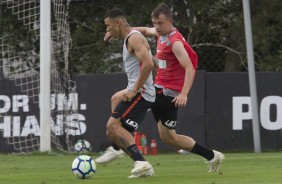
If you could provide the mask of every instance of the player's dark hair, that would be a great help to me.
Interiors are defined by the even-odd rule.
[[[109,18],[114,19],[112,18],[122,17],[126,18],[126,14],[123,12],[124,11],[118,8],[114,8],[106,12],[105,17],[104,15],[104,19]]]
[[[158,5],[152,12],[151,17],[158,18],[160,14],[163,14],[168,18],[172,19],[172,14],[168,5],[164,3],[162,3]]]

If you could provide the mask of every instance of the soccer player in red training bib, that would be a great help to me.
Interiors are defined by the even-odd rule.
[[[148,36],[157,36],[157,46],[156,57],[159,67],[155,80],[156,94],[156,101],[151,107],[154,117],[158,124],[158,128],[161,140],[165,143],[201,156],[205,158],[210,167],[209,172],[218,172],[220,165],[224,159],[224,155],[217,151],[209,149],[199,144],[192,138],[188,136],[177,134],[175,130],[177,123],[177,113],[178,107],[184,107],[188,100],[187,96],[192,86],[198,61],[197,55],[185,40],[183,36],[179,32],[173,25],[173,21],[169,6],[162,3],[154,9],[151,15],[154,28],[140,27],[135,29]]]
[[[178,108],[186,106],[188,98],[188,94],[192,86],[198,61],[197,55],[179,32],[173,25],[173,21],[169,6],[163,3],[155,8],[151,14],[154,27],[153,28],[143,27],[135,27],[135,29],[147,36],[157,36],[157,49],[155,57],[159,66],[155,81],[156,93],[156,99],[151,108],[158,127],[160,137],[164,143],[168,144],[177,148],[182,149],[201,156],[204,157],[209,165],[209,172],[218,172],[221,164],[224,159],[224,155],[220,152],[206,148],[198,143],[191,137],[184,135],[177,134],[175,130],[177,123],[177,114]],[[105,40],[112,36],[106,33]]]

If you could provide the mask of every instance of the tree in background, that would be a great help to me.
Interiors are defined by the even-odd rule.
[[[193,0],[167,0],[165,3],[169,4],[174,15],[175,25],[197,52],[199,56],[199,69],[203,69],[209,71],[240,71],[245,70],[243,62],[245,50],[244,32],[241,3],[237,1],[226,1],[218,0],[214,1],[206,0],[199,1]],[[121,71],[122,67],[122,62],[121,48],[117,46],[122,44],[110,44],[104,43],[103,38],[105,31],[105,27],[103,24],[103,16],[107,10],[114,7],[118,7],[124,10],[128,16],[128,19],[132,26],[152,26],[151,19],[151,12],[157,5],[164,1],[156,1],[152,2],[146,1],[116,1],[114,5],[111,1],[97,1],[94,3],[89,2],[81,3],[73,3],[74,10],[80,7],[84,10],[78,10],[76,15],[71,13],[71,17],[81,17],[72,31],[74,41],[76,36],[81,37],[79,43],[83,46],[76,47],[72,50],[78,50],[78,52],[70,52],[77,56],[75,66],[84,67],[83,71],[92,71],[96,73],[108,73]],[[152,49],[155,50],[155,39],[149,39]],[[90,28],[94,28],[93,33],[89,34]],[[82,17],[89,15],[93,18],[86,17]],[[92,38],[90,34],[96,34]],[[120,42],[123,40],[117,40],[114,42]],[[111,52],[106,51],[111,50]]]
[[[216,0],[212,1],[208,0],[171,0],[139,1],[129,0],[125,1],[121,0],[114,1],[110,0],[97,0],[93,1],[81,0],[73,0],[70,4],[70,8],[69,13],[72,38],[72,47],[70,51],[70,60],[72,72],[78,74],[107,73],[122,72],[121,40],[113,40],[114,44],[104,42],[103,39],[106,29],[104,25],[103,18],[106,11],[114,7],[118,7],[124,10],[128,16],[128,20],[131,26],[152,26],[151,19],[151,12],[159,3],[163,2],[169,4],[174,15],[175,25],[198,54],[199,58],[199,64],[198,69],[214,72],[233,71],[247,71],[245,34],[244,29],[244,21],[242,7],[242,1],[234,0]],[[265,0],[256,1],[250,0],[255,58],[257,71],[282,71],[282,26],[282,3],[278,0],[269,1]],[[17,21],[13,21],[13,15],[4,13],[7,11],[1,8],[2,11],[0,21],[0,37],[9,35],[9,29],[16,29],[20,32],[25,31],[17,25]],[[34,41],[31,36],[21,36],[19,39],[17,35],[12,36],[17,40],[21,39],[24,42],[30,42]],[[149,38],[150,44],[154,52],[156,44],[156,39]],[[37,59],[31,64],[36,65]]]
[[[114,7],[118,7],[124,10],[128,16],[128,21],[134,26],[142,25],[147,26],[151,26],[150,14],[154,6],[155,6],[162,1],[156,1],[152,2],[148,1],[135,1],[131,0],[125,1],[115,1],[115,2],[108,0],[98,0],[94,2],[88,2],[72,3],[70,9],[70,23],[73,42],[73,46],[70,53],[73,70],[76,73],[84,74],[89,73],[107,73],[120,72],[122,69],[122,56],[121,54],[122,48],[120,47],[122,40],[113,40],[114,44],[105,43],[103,39],[106,29],[104,22],[104,15],[106,11]],[[119,41],[119,44],[115,43]]]
[[[0,65],[2,70],[0,72],[0,78],[17,78],[28,73],[37,73],[39,70],[39,38],[34,33],[28,32],[22,23],[18,23],[18,19],[16,15],[13,15],[12,10],[0,5],[0,45],[5,43],[2,49],[0,46]],[[10,49],[4,48],[4,47],[8,47]]]
[[[251,5],[253,30],[254,50],[256,64],[258,71],[282,71],[282,13],[281,8],[282,10],[282,5],[281,1],[277,0],[267,1],[268,0],[259,1],[251,0]]]

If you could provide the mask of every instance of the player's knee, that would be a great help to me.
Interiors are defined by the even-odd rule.
[[[120,97],[119,97],[118,93],[115,93],[111,98],[111,102],[114,103],[118,103],[120,101]]]
[[[111,135],[110,133],[107,128],[106,133],[107,137],[109,137],[110,139]]]
[[[107,137],[111,138],[112,136],[112,132],[110,127],[107,123],[106,128],[106,133]]]
[[[117,127],[116,128],[116,123],[112,122],[113,121],[108,121],[107,125],[106,126],[107,132],[106,130],[106,135],[109,137],[113,137],[115,135],[115,131]]]

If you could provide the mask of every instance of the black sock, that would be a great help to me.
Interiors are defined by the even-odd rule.
[[[114,149],[115,150],[119,151],[120,150],[120,146],[119,148],[115,143],[112,143],[111,145]]]
[[[129,146],[127,149],[130,154],[130,157],[135,161],[145,161],[145,160],[138,149],[136,145],[137,144],[132,144],[134,145]]]
[[[214,158],[214,154],[213,151],[197,143],[196,142],[192,150],[191,151],[192,153],[197,154],[205,158],[210,161],[211,160]]]

